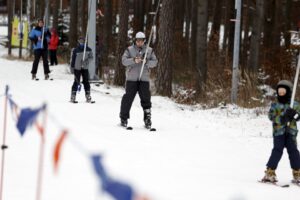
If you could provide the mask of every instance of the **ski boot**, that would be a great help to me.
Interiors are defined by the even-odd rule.
[[[94,100],[93,102],[89,91],[87,91],[85,95],[86,99],[86,102],[89,103],[94,103]]]
[[[145,127],[148,129],[150,129],[152,124],[151,119],[151,110],[149,109],[144,109],[144,119]]]
[[[36,74],[32,74],[32,80],[36,80]]]
[[[267,168],[265,172],[265,175],[261,181],[264,182],[269,182],[274,183],[278,182],[276,175],[275,170],[271,169],[272,168]]]
[[[48,80],[49,78],[49,74],[45,74],[45,80]]]
[[[128,120],[123,118],[120,118],[121,122],[121,126],[123,127],[127,127],[128,123]]]
[[[296,170],[293,170],[293,181],[292,182],[299,184],[300,184],[300,169]]]
[[[73,103],[78,103],[76,100],[76,92],[73,92],[73,90],[71,95],[70,102]]]

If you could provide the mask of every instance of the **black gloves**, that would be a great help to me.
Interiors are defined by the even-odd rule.
[[[290,122],[295,119],[296,120],[300,119],[299,118],[299,115],[295,109],[289,108],[285,111],[285,112],[283,116],[282,115],[281,120],[284,124]]]

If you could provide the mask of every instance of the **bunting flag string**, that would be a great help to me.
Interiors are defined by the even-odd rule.
[[[104,167],[102,163],[102,155],[93,155],[89,152],[85,146],[81,144],[59,120],[53,115],[47,111],[45,104],[38,108],[20,108],[14,101],[8,93],[8,88],[6,94],[8,103],[9,103],[13,119],[16,123],[16,126],[21,136],[23,136],[28,128],[34,125],[37,129],[41,136],[41,139],[38,171],[37,188],[36,200],[41,200],[41,191],[43,175],[43,168],[45,145],[45,139],[46,123],[47,119],[50,119],[52,123],[56,125],[61,131],[58,136],[55,143],[53,153],[53,159],[54,172],[57,173],[59,164],[61,161],[62,150],[63,146],[67,140],[81,153],[83,154],[91,160],[93,169],[99,180],[100,188],[102,190],[111,196],[116,200],[132,200],[137,197],[133,189],[129,184],[123,182],[116,179],[111,178]],[[44,116],[43,122],[40,124],[37,119],[41,112],[43,112]],[[142,198],[138,197],[140,200],[148,198]]]

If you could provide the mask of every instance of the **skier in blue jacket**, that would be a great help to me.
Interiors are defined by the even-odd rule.
[[[48,44],[50,40],[51,34],[48,29],[49,28],[44,27],[44,23],[43,19],[39,19],[38,21],[38,25],[33,29],[31,31],[29,35],[29,39],[33,42],[34,56],[34,60],[31,72],[32,76],[33,81],[34,80],[36,79],[36,75],[38,68],[40,57],[42,57],[43,61],[45,80],[49,79],[49,73],[50,73],[48,61]]]

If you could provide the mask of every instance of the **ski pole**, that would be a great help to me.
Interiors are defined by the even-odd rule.
[[[153,34],[153,30],[155,25],[156,20],[160,5],[160,1],[162,0],[159,0],[158,3],[155,14],[153,22],[150,33],[149,38],[146,49],[144,58],[143,59],[142,67],[140,73],[139,77],[139,81],[141,81],[141,77],[143,72],[146,61],[147,55],[151,40]]]
[[[46,23],[45,24],[46,19],[46,15],[48,15],[47,10],[48,12],[48,3],[49,3],[47,0],[47,5],[46,6],[43,20],[44,22],[42,34],[41,48],[43,49],[43,44],[45,31],[45,27]]]

